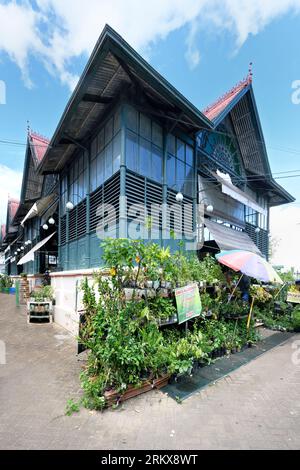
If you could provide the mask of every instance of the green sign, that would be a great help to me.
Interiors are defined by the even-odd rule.
[[[189,285],[182,288],[175,289],[175,294],[177,307],[178,319],[178,323],[180,324],[200,315],[202,310],[201,299],[200,300],[199,290],[197,285]]]

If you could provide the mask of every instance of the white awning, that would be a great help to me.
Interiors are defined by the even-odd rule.
[[[53,204],[53,202],[57,199],[57,195],[58,194],[54,193],[48,196],[44,197],[35,202],[24,218],[21,223],[22,226],[24,226],[25,221],[38,215],[41,215],[47,208]]]
[[[213,174],[222,185],[222,193],[227,195],[245,205],[262,214],[266,216],[267,214],[267,209],[262,208],[252,197],[232,184],[230,176],[228,174],[224,174],[217,170],[217,172]]]
[[[229,250],[236,249],[250,251],[257,254],[261,255],[261,252],[246,232],[238,231],[218,223],[214,222],[209,219],[205,219],[204,222],[212,237],[221,250]]]
[[[37,251],[44,245],[54,236],[56,232],[53,233],[41,241],[36,244],[30,251],[21,258],[17,264],[19,265],[23,265],[27,263],[27,262],[34,261],[34,253]]]
[[[4,253],[5,254],[9,251],[10,251],[11,248],[14,244],[15,243],[21,238],[21,235],[20,235],[12,242],[11,243],[5,250]]]

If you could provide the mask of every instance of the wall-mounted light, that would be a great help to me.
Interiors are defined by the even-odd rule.
[[[68,210],[72,210],[74,208],[74,204],[70,201],[69,200],[66,204],[66,209]]]
[[[25,247],[24,249],[24,246],[21,246],[21,251],[24,251]]]
[[[21,250],[20,249],[19,247],[17,250],[17,251],[19,254]]]
[[[41,227],[45,230],[49,230],[47,229],[49,228],[47,224],[45,224]]]
[[[31,239],[30,241],[29,239],[27,242],[27,245],[31,245],[32,243]]]
[[[18,251],[14,252],[14,255],[17,256],[18,252],[16,252]]]
[[[205,197],[202,199],[201,200],[199,204],[201,205],[206,199],[208,203],[208,205],[206,207],[206,212],[211,213],[214,211],[214,207],[209,201],[207,197]]]
[[[54,225],[55,223],[55,221],[53,217],[51,217],[48,221],[48,222],[50,225]]]
[[[258,233],[256,234],[260,233],[260,228],[258,227],[255,228],[255,233]]]
[[[182,203],[183,199],[184,198],[182,193],[180,192],[179,191],[176,195],[176,200],[178,203]]]

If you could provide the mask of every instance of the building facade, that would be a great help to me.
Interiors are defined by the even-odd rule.
[[[40,257],[41,243],[57,243],[57,263],[52,275],[52,282],[56,292],[56,320],[71,331],[77,332],[80,302],[78,285],[81,279],[101,266],[101,240],[107,236],[151,239],[159,244],[176,249],[181,241],[201,253],[208,251],[215,253],[221,249],[238,248],[257,252],[268,258],[269,222],[269,211],[271,207],[295,200],[272,177],[252,85],[252,73],[213,104],[201,112],[140,57],[113,29],[106,25],[50,142],[44,142],[44,152],[37,164],[34,174],[40,184],[35,200],[35,212],[28,208],[24,190],[28,182],[28,172],[25,168],[20,208],[14,222],[23,226],[21,239],[27,251],[21,259],[23,268],[37,274],[47,267]],[[38,235],[33,246],[27,242],[34,240],[34,229]],[[49,219],[55,222],[49,233]]]

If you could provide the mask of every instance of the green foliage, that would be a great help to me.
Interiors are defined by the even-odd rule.
[[[295,331],[299,332],[300,330],[300,306],[298,306],[294,308],[292,315],[292,324]]]
[[[37,290],[32,292],[31,294],[31,298],[35,299],[37,301],[41,301],[48,300],[52,301],[54,298],[53,288],[50,286],[45,286],[41,288],[40,288]]]
[[[145,288],[149,281],[169,282],[173,287],[193,281],[223,282],[223,275],[220,267],[212,257],[206,257],[200,263],[195,255],[185,256],[183,249],[171,256],[169,249],[164,249],[153,243],[146,244],[138,241],[108,239],[102,244],[104,261],[110,273],[110,277],[105,279],[102,273],[96,274],[93,286],[86,280],[82,283],[84,308],[86,312],[84,324],[81,329],[80,340],[89,351],[86,367],[80,376],[84,395],[82,402],[87,408],[102,409],[105,405],[105,392],[113,389],[121,394],[130,386],[139,386],[143,379],[159,377],[165,373],[174,374],[182,374],[191,372],[195,362],[210,362],[213,351],[224,348],[229,349],[246,344],[250,340],[255,340],[254,335],[246,331],[246,322],[206,320],[200,317],[190,324],[190,329],[187,334],[183,328],[177,326],[165,328],[160,328],[161,321],[174,316],[176,312],[174,297],[169,298],[161,297],[157,294],[153,299],[150,295],[138,300],[126,300],[123,287]],[[219,292],[214,300],[207,292],[203,297],[204,308],[218,310],[221,297]]]
[[[148,300],[148,306],[149,310],[154,318],[160,320],[167,319],[173,317],[177,312],[173,299],[166,298],[160,297],[156,297]]]
[[[74,413],[76,413],[80,411],[80,404],[79,402],[75,403],[73,399],[69,399],[67,402],[65,414],[68,416],[70,416]]]
[[[286,272],[282,271],[282,268],[275,267],[275,269],[280,277],[284,283],[293,282],[295,281],[295,275],[294,270],[293,268]]]
[[[256,317],[262,320],[265,326],[273,330],[284,331],[289,330],[287,331],[293,330],[294,326],[293,325],[293,321],[291,313],[288,309],[288,305],[282,302],[284,308],[280,313],[276,313],[273,308],[268,308],[257,310]]]
[[[212,256],[206,256],[201,262],[195,254],[187,254],[181,249],[171,255],[169,247],[163,248],[154,243],[145,243],[141,240],[117,239],[107,239],[102,243],[103,253],[103,260],[111,275],[113,284],[118,288],[123,288],[124,286],[143,287],[147,281],[166,281],[171,283],[172,287],[181,286],[192,281],[205,281],[209,284],[225,281],[220,265]]]
[[[11,278],[7,275],[0,275],[0,289],[9,288],[13,287],[13,282]]]

